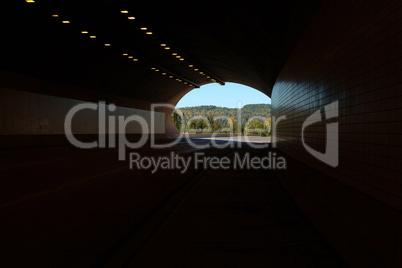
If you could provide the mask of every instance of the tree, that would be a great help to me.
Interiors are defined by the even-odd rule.
[[[218,119],[214,121],[213,127],[213,131],[215,132],[221,130],[222,126],[222,125],[219,119]]]
[[[180,115],[177,112],[173,111],[172,115],[172,119],[174,124],[178,130],[181,130],[182,123],[182,119]]]
[[[188,131],[188,128],[193,129],[198,129],[198,132],[210,133],[218,131],[229,133],[229,132],[221,129],[233,127],[232,131],[239,134],[243,133],[247,133],[249,129],[260,129],[264,132],[253,132],[253,134],[269,135],[271,127],[271,108],[270,104],[250,104],[242,107],[240,111],[241,113],[241,122],[237,122],[237,116],[238,108],[233,108],[219,107],[210,105],[206,106],[202,106],[179,108],[183,115],[183,118],[177,115],[172,114],[172,119],[176,127],[180,129],[180,125],[183,124],[184,131]],[[252,120],[251,125],[246,126],[248,119],[257,116],[262,120]],[[214,119],[219,116],[221,116],[232,119],[232,125],[230,125],[227,119],[219,118],[221,119]],[[191,119],[190,127],[184,123],[189,121]],[[200,117],[197,119],[193,119],[195,117]]]

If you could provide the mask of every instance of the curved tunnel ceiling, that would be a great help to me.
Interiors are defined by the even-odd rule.
[[[193,88],[212,82],[235,82],[255,88],[270,96],[272,87],[277,75],[297,40],[315,13],[321,1],[263,1],[253,2],[247,1],[235,2],[231,1],[201,2],[159,1],[63,1],[37,0],[33,3],[20,2],[8,4],[2,7],[3,28],[2,70],[19,73],[65,84],[150,102],[166,102],[183,95]]]

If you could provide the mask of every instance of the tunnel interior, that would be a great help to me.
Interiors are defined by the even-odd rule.
[[[38,1],[32,4],[16,3],[14,8],[4,8],[3,20],[14,27],[5,29],[5,35],[14,41],[3,44],[8,52],[2,63],[5,69],[58,83],[79,87],[105,93],[109,93],[151,102],[168,102],[182,92],[189,89],[190,84],[196,87],[215,80],[220,83],[235,82],[250,86],[270,95],[274,81],[290,50],[308,22],[309,13],[301,14],[305,10],[309,10],[312,14],[319,3],[304,4],[291,1],[272,2],[265,6],[251,2],[238,4],[225,2],[211,4],[206,2],[194,8],[189,4],[159,1],[142,3],[98,1]],[[82,34],[83,30],[89,34]],[[170,81],[169,76],[174,76]]]
[[[0,19],[2,20],[2,47],[0,65],[0,181],[2,190],[1,214],[5,219],[2,226],[5,241],[5,266],[35,264],[133,267],[162,264],[190,265],[196,262],[223,265],[249,264],[254,255],[259,262],[285,267],[305,261],[305,265],[400,267],[402,263],[402,4],[397,1],[355,1],[309,0],[247,1],[247,2],[220,1],[180,2],[180,1],[51,1],[50,0],[2,1]],[[240,146],[231,152],[211,149],[189,149],[189,142],[179,142],[171,149],[153,150],[148,142],[143,149],[129,148],[120,156],[119,139],[146,135],[168,142],[181,134],[172,123],[171,114],[177,103],[190,91],[212,84],[238,83],[258,90],[272,99],[272,138],[268,152]],[[286,159],[286,168],[266,171],[236,170],[228,167],[204,173],[190,167],[187,176],[173,169],[156,174],[138,170],[131,173],[124,156],[166,157],[177,152],[189,157],[202,150],[210,159],[235,159],[234,153]],[[97,148],[82,150],[71,145],[66,137],[66,117],[73,107],[90,107],[75,116],[71,128],[76,139],[85,142],[97,140]],[[125,124],[119,129],[118,121],[131,116],[142,117],[147,128]],[[108,116],[107,127],[100,129],[103,117]],[[174,259],[183,250],[190,257]],[[209,143],[198,139],[193,142],[208,146]]]

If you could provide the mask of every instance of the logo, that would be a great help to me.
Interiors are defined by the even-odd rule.
[[[302,143],[304,148],[313,156],[319,160],[327,164],[332,167],[336,167],[339,165],[338,140],[338,122],[326,123],[326,142],[325,151],[326,152],[322,153],[312,148],[305,143],[305,139],[304,132],[305,128],[311,125],[322,121],[321,108],[320,108],[311,115],[303,122],[301,131]],[[338,117],[338,100],[324,106],[325,120],[333,119]],[[283,115],[277,118],[274,115],[272,118],[272,124],[273,128],[271,145],[272,143],[272,148],[276,148],[278,139],[277,136],[277,127],[278,123],[282,120],[286,120],[286,115]]]
[[[174,110],[175,106],[163,103],[151,105],[148,118],[135,114],[127,117],[114,114],[117,108],[113,103],[108,105],[103,101],[97,103],[82,103],[77,105],[70,109],[66,115],[64,122],[64,127],[65,135],[69,142],[76,147],[84,149],[101,148],[118,148],[119,160],[126,161],[126,148],[137,149],[143,147],[149,140],[151,148],[156,149],[161,149],[173,147],[184,139],[191,146],[196,149],[204,149],[206,144],[198,144],[194,142],[189,134],[181,132],[173,141],[162,144],[156,144],[156,137],[155,137],[157,121],[156,120],[156,110],[163,108],[167,110]],[[265,143],[258,144],[251,142],[247,135],[243,136],[235,133],[235,124],[233,121],[237,122],[237,130],[241,130],[241,114],[240,110],[241,104],[239,101],[239,108],[236,120],[226,116],[217,116],[213,118],[213,122],[209,122],[208,117],[194,117],[189,119],[187,123],[189,129],[197,133],[198,129],[191,129],[190,126],[194,120],[204,120],[211,130],[211,124],[217,120],[226,120],[228,126],[211,133],[211,143],[215,148],[238,147],[244,142],[253,148],[267,148],[269,144]],[[98,133],[98,139],[90,142],[84,142],[79,140],[74,135],[72,129],[73,119],[83,110],[90,110],[97,111]],[[246,121],[245,125],[247,130],[259,133],[267,133],[271,128],[256,129],[248,128],[249,124],[254,120],[262,121],[261,125],[268,126],[269,124],[268,119],[260,116],[253,116]],[[128,124],[133,122],[139,126],[137,134],[140,134],[140,139],[134,142],[128,140],[126,134]],[[227,142],[216,143],[215,138],[223,131],[227,132],[229,136]],[[183,118],[183,113],[179,110],[175,111]]]
[[[304,122],[302,126],[301,134],[302,138],[302,143],[305,149],[312,155],[319,160],[333,167],[337,167],[339,163],[338,148],[338,122],[330,123],[326,123],[326,142],[325,151],[326,152],[322,153],[312,148],[305,143],[304,131],[306,127],[323,120],[321,114],[321,109],[319,109],[308,117]],[[325,118],[327,120],[338,117],[338,100],[324,106]]]

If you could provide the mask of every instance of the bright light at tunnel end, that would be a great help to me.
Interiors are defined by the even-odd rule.
[[[107,105],[102,101],[98,103],[81,103],[70,109],[66,115],[64,123],[65,134],[68,141],[77,148],[85,149],[100,148],[118,148],[118,159],[125,162],[128,156],[130,169],[142,169],[149,170],[153,173],[166,169],[178,169],[182,173],[186,172],[191,164],[196,169],[286,169],[287,165],[284,156],[278,156],[276,152],[268,151],[269,143],[260,144],[251,142],[247,136],[236,136],[233,131],[233,123],[229,117],[226,118],[231,127],[227,129],[229,135],[225,142],[217,142],[218,132],[212,132],[210,142],[199,144],[193,140],[194,136],[181,132],[178,137],[169,143],[157,144],[155,135],[156,121],[155,114],[160,110],[171,111],[175,110],[183,118],[181,111],[170,104],[151,104],[151,119],[136,114],[125,117],[112,114],[117,109],[114,104]],[[304,129],[310,125],[322,121],[321,114],[321,108],[306,118],[302,126],[301,133],[303,147],[314,157],[324,163],[334,168],[338,167],[338,123],[327,123],[327,129],[326,146],[324,154],[306,145],[304,137]],[[98,110],[98,140],[90,142],[84,142],[77,139],[74,135],[72,129],[73,119],[80,110]],[[241,147],[245,143],[250,147],[256,149],[267,149],[267,155],[263,157],[250,157],[249,152],[242,156],[235,151],[233,159],[226,156],[218,157],[207,157],[201,150],[212,148],[220,149]],[[127,148],[133,150],[146,146],[155,149],[173,148],[169,156],[152,157],[142,156],[137,152],[127,152]],[[126,133],[128,124],[134,122],[141,128],[140,134],[141,138],[135,142],[128,141]],[[325,119],[332,119],[338,117],[338,100],[324,106]],[[174,146],[184,142],[192,148],[195,156],[183,156],[174,152]],[[286,120],[286,114],[278,118],[272,117],[272,126],[271,147],[276,148],[277,144],[276,129],[280,121]],[[242,117],[239,108],[238,118]],[[256,118],[252,117],[249,121]]]

